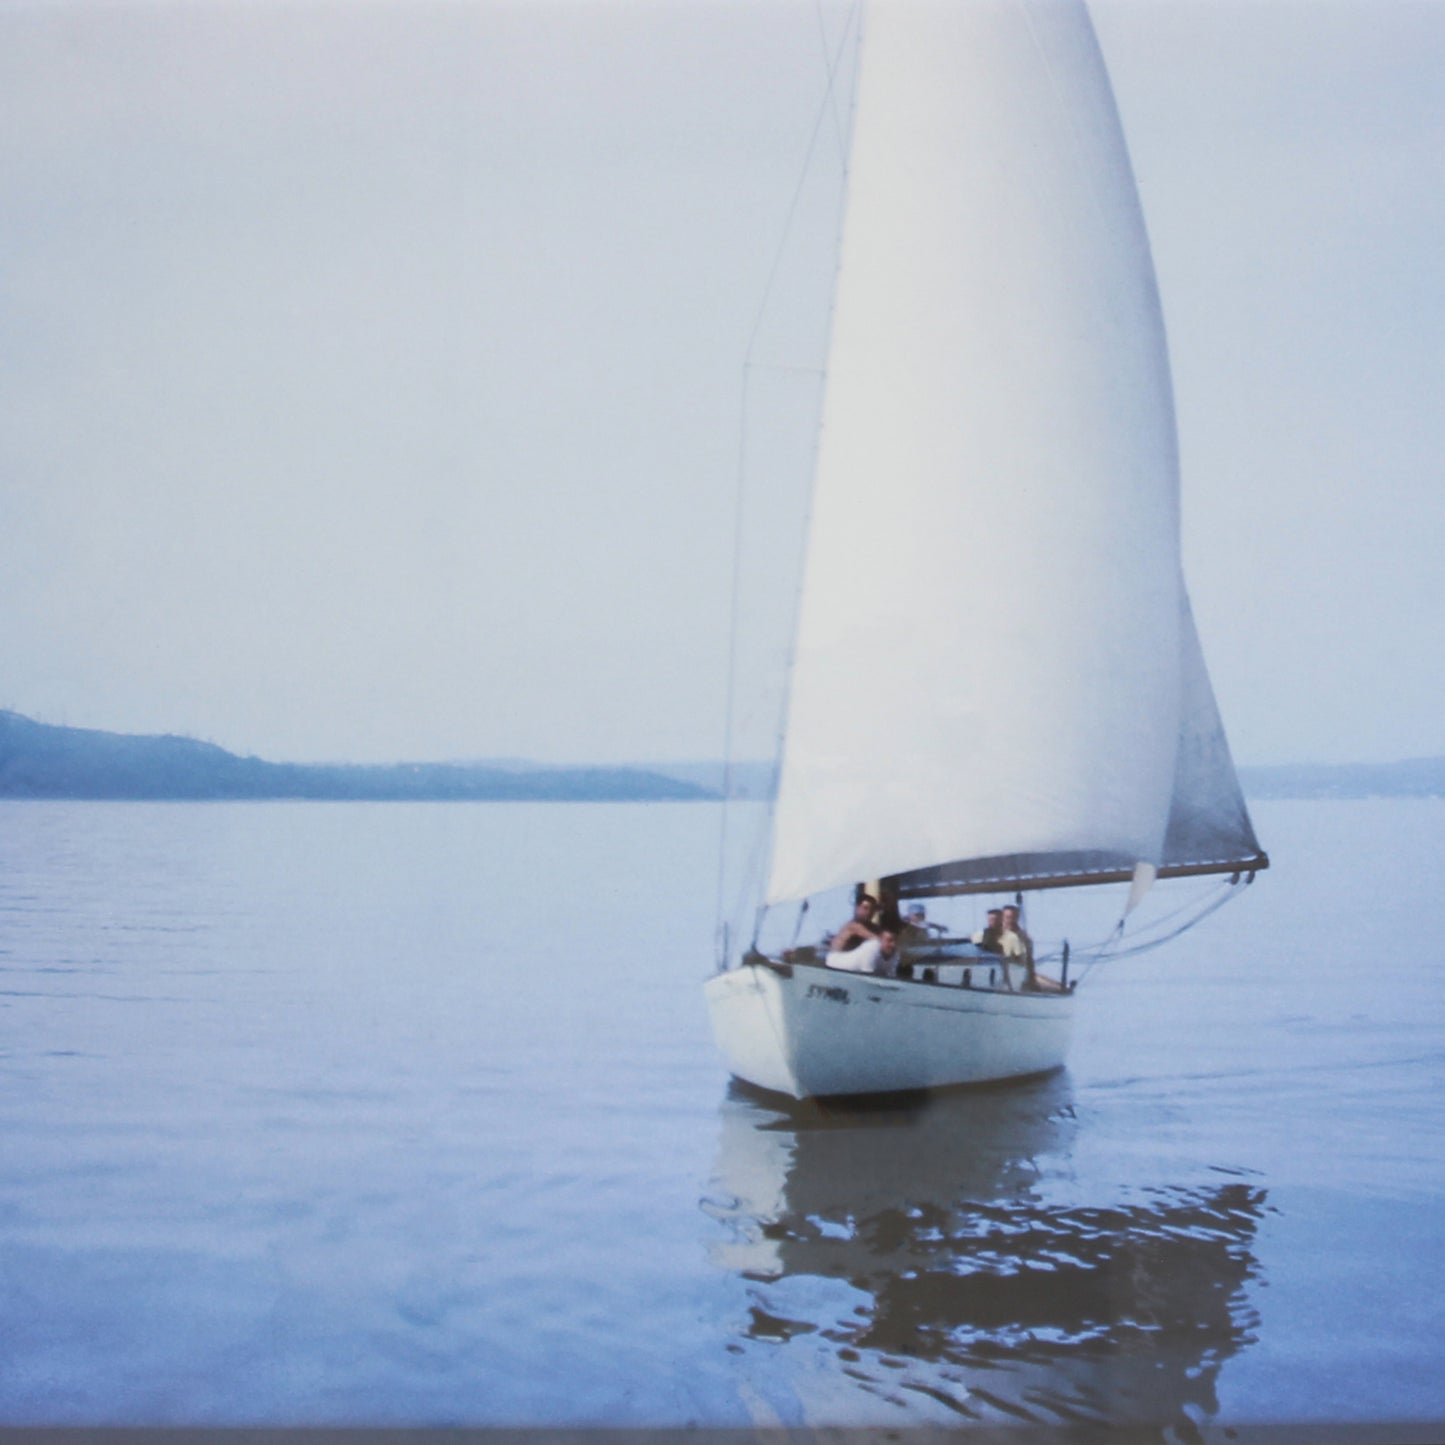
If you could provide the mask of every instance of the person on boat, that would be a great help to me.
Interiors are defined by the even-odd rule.
[[[853,918],[839,929],[828,942],[827,949],[829,953],[846,953],[877,937],[879,932],[875,919],[879,906],[878,901],[866,892],[859,896],[855,906]]]
[[[900,944],[902,931],[885,926],[880,931],[878,942],[878,952],[874,961],[874,972],[889,977],[897,977],[901,960]]]
[[[927,921],[925,905],[915,903],[908,908],[900,937],[904,945],[920,945],[931,941],[932,934],[946,932],[944,925]]]
[[[1023,986],[1030,989],[1033,985],[1034,971],[1032,940],[1020,923],[1018,907],[1008,904],[1000,912],[999,950],[1008,965],[1017,964],[1022,966],[1024,974]],[[1006,969],[1005,978],[1010,972]]]
[[[896,889],[885,883],[881,889],[878,911],[873,921],[875,929],[891,928],[901,933],[904,921],[901,914]]]
[[[971,941],[985,952],[1001,954],[1003,950],[1001,939],[1003,931],[1002,921],[1003,917],[1002,910],[995,908],[987,910],[985,927],[972,935]]]
[[[845,971],[874,974],[886,977],[897,977],[900,959],[899,930],[884,925],[876,936],[869,938],[847,951],[828,952],[825,962],[828,967]]]
[[[1019,909],[1009,904],[1002,911],[1002,931],[1000,941],[1003,955],[1006,961],[1020,963],[1024,970],[1023,988],[1030,991],[1051,992],[1063,992],[1061,983],[1036,973],[1032,939],[1019,922]]]

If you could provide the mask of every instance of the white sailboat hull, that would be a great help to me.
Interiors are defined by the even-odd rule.
[[[1072,995],[1011,992],[856,974],[810,965],[747,964],[709,979],[705,987],[715,1037],[733,1075],[751,1084],[796,1098],[891,1093],[1008,1079],[1046,1072],[1065,1062],[1075,1000]]]

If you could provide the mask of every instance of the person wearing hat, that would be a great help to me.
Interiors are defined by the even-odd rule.
[[[905,946],[915,946],[929,942],[934,933],[946,933],[946,927],[941,924],[928,922],[924,905],[917,902],[909,906],[903,925],[901,940]]]

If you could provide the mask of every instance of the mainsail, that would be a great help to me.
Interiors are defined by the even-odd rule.
[[[832,346],[774,828],[769,903],[862,879],[892,877],[905,894],[1127,878],[1141,862],[1165,873],[1263,866],[1236,780],[1188,607],[1180,563],[1177,446],[1163,324],[1145,228],[1107,76],[1085,7],[1073,0],[873,0],[864,30]]]

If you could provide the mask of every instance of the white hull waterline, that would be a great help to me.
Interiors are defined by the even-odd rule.
[[[715,976],[704,985],[715,1037],[733,1075],[755,1086],[797,1098],[895,1093],[1024,1077],[1060,1068],[1066,1056],[1074,1006],[1071,993],[1038,993],[849,973],[815,964],[793,964],[755,961]]]

